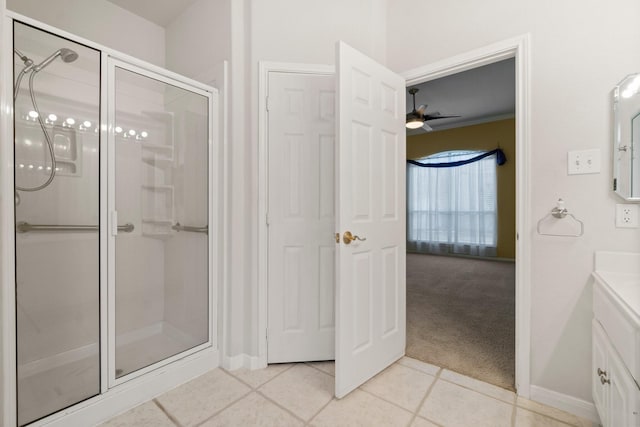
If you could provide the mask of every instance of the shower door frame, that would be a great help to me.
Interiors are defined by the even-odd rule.
[[[110,55],[106,55],[107,68],[103,72],[103,80],[106,74],[107,99],[105,103],[107,128],[108,137],[106,145],[107,149],[108,173],[104,181],[108,181],[107,194],[108,227],[102,227],[108,242],[108,270],[109,274],[107,295],[108,301],[108,384],[109,388],[113,387],[145,374],[158,368],[200,351],[215,344],[214,328],[218,330],[213,315],[213,309],[216,305],[213,286],[214,279],[212,261],[214,254],[215,247],[212,236],[213,213],[214,207],[211,191],[213,187],[213,117],[218,115],[214,106],[212,93],[187,84],[183,81],[132,63]],[[208,306],[208,340],[204,343],[134,371],[116,379],[116,329],[115,325],[116,313],[115,307],[116,303],[115,295],[116,291],[116,236],[109,231],[117,229],[112,212],[116,211],[116,170],[116,136],[115,132],[116,106],[115,94],[116,84],[116,68],[132,72],[147,78],[180,88],[207,98],[208,116],[208,139],[207,186],[209,197],[207,205],[208,211],[207,217],[209,230],[207,235],[208,261],[207,269],[209,305]],[[101,215],[106,210],[101,209]]]
[[[224,328],[220,327],[223,316],[219,309],[220,294],[224,291],[223,281],[225,268],[222,250],[225,246],[225,217],[224,212],[227,154],[220,136],[219,110],[220,95],[217,89],[52,26],[5,9],[3,1],[0,5],[0,47],[0,141],[14,141],[13,80],[13,22],[17,21],[100,51],[101,56],[100,77],[100,168],[99,223],[100,367],[100,394],[89,398],[32,423],[28,426],[59,426],[96,424],[152,398],[161,393],[219,366],[224,340]],[[116,379],[113,355],[115,348],[110,346],[110,334],[115,334],[115,319],[112,314],[113,302],[109,303],[114,283],[113,271],[115,253],[110,238],[111,212],[116,207],[109,201],[115,201],[112,170],[115,158],[113,147],[114,130],[109,112],[113,81],[108,81],[108,66],[112,60],[154,76],[160,76],[172,84],[178,83],[190,91],[207,96],[209,109],[208,120],[208,291],[208,341],[193,348]],[[15,267],[14,154],[14,144],[0,143],[0,208],[0,425],[9,427],[17,425],[17,380],[15,288]],[[224,170],[224,176],[219,175],[218,170]]]

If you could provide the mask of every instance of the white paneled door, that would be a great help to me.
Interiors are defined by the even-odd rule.
[[[405,79],[340,41],[337,48],[337,131],[336,230],[339,234],[336,261],[336,360],[335,393],[337,397],[342,397],[404,355],[406,330],[405,242],[406,238],[405,203]]]
[[[335,242],[333,235],[335,226],[334,215],[334,185],[335,77],[331,74],[269,72],[268,77],[268,354],[268,363],[292,362],[334,359],[334,280]]]
[[[405,289],[405,80],[347,45],[338,43],[338,75],[307,72],[268,72],[267,213],[268,324],[267,363],[336,359],[336,397],[342,397],[404,355],[406,302]]]

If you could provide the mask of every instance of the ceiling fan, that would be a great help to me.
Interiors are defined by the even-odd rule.
[[[441,115],[438,111],[430,114],[425,114],[428,105],[420,105],[416,110],[415,101],[415,94],[420,90],[417,88],[411,88],[407,91],[413,96],[413,110],[406,115],[406,127],[409,129],[415,129],[422,128],[428,131],[434,130],[425,121],[440,119],[462,117],[458,115]]]

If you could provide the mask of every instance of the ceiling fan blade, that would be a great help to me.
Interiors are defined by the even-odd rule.
[[[420,114],[423,115],[426,110],[428,106],[423,104],[424,105],[420,105],[416,111]]]
[[[426,123],[423,123],[422,129],[423,129],[428,132],[433,131],[433,128],[430,126],[425,122]]]
[[[424,116],[424,120],[432,120],[449,118],[453,118],[462,117],[459,115],[438,115],[430,114]]]

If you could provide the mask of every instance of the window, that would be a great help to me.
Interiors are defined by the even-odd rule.
[[[497,196],[496,155],[494,154],[477,161],[456,167],[423,167],[407,164],[407,248],[412,251],[434,253],[451,253],[484,256],[495,256],[497,237]],[[420,159],[420,163],[430,164],[437,163],[441,164],[466,160],[477,156],[484,152],[472,151],[446,151]]]

